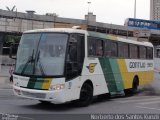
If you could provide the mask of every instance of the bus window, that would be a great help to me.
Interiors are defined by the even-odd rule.
[[[76,60],[77,62],[77,45],[73,45],[69,47],[69,61],[75,62]]]
[[[110,45],[109,43],[111,50],[111,57],[117,57],[118,54],[117,49],[117,43],[115,42],[110,41]]]
[[[139,46],[139,55],[140,59],[146,59],[146,47],[142,46]]]
[[[102,56],[103,54],[103,43],[102,45],[103,41],[101,40],[97,40],[96,43],[96,56]]]
[[[84,35],[78,34],[72,34],[70,39],[75,39],[74,42],[71,40],[69,40],[68,50],[67,57],[68,55],[68,60],[66,62],[66,77],[67,77],[66,79],[68,80],[73,78],[81,74],[82,69],[83,67],[83,63],[85,54],[84,50],[85,52],[84,45]]]
[[[120,42],[118,44],[118,53],[119,55],[117,56],[124,58],[128,58],[128,44]]]
[[[147,48],[147,59],[153,59],[153,49],[148,47]]]
[[[104,47],[105,45],[104,56],[108,57],[111,56],[111,50],[109,45],[109,41],[105,41],[104,45],[105,43]]]
[[[88,55],[91,56],[95,56],[96,54],[96,40],[94,38],[90,37],[88,37]]]
[[[160,58],[160,49],[156,49],[156,50],[155,54],[156,52],[155,57]]]
[[[135,59],[138,58],[138,49],[137,45],[131,45],[130,43],[129,48],[129,55],[131,59]]]

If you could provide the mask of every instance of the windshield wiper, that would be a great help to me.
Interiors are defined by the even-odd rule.
[[[21,74],[23,74],[25,71],[29,63],[31,62],[31,63],[35,61],[34,57],[33,59],[34,55],[34,48],[31,56],[30,55],[22,70]]]
[[[42,74],[42,75],[46,75],[45,74],[42,63],[41,64],[40,57],[40,52],[39,50],[37,57],[36,63],[40,62],[39,63],[40,70]]]

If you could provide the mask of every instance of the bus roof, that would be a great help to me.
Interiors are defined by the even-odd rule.
[[[47,28],[45,29],[38,29],[26,31],[23,33],[31,33],[44,32],[60,32],[73,33],[80,33],[84,34],[88,32],[85,30],[78,29],[68,28]]]
[[[46,29],[39,29],[26,31],[23,33],[32,33],[47,32],[58,32],[71,33],[75,33],[86,34],[86,35],[95,37],[99,38],[112,40],[119,41],[127,43],[130,43],[140,45],[148,46],[153,47],[153,45],[149,42],[141,42],[133,40],[123,38],[108,34],[95,32],[88,31],[79,29],[67,28],[50,28]]]
[[[94,32],[88,32],[89,36],[91,36],[99,38],[112,40],[119,41],[127,43],[135,44],[140,45],[148,46],[153,47],[152,43],[148,42],[142,42],[129,39],[127,39],[119,37],[112,35],[100,33]]]

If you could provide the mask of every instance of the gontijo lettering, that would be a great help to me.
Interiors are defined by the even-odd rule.
[[[129,65],[130,68],[145,68],[146,66],[145,62],[130,62]]]

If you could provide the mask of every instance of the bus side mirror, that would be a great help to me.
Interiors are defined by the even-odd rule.
[[[14,59],[16,59],[16,55],[18,46],[18,44],[11,44],[9,52],[9,58]],[[13,58],[13,56],[14,56],[14,57]]]

